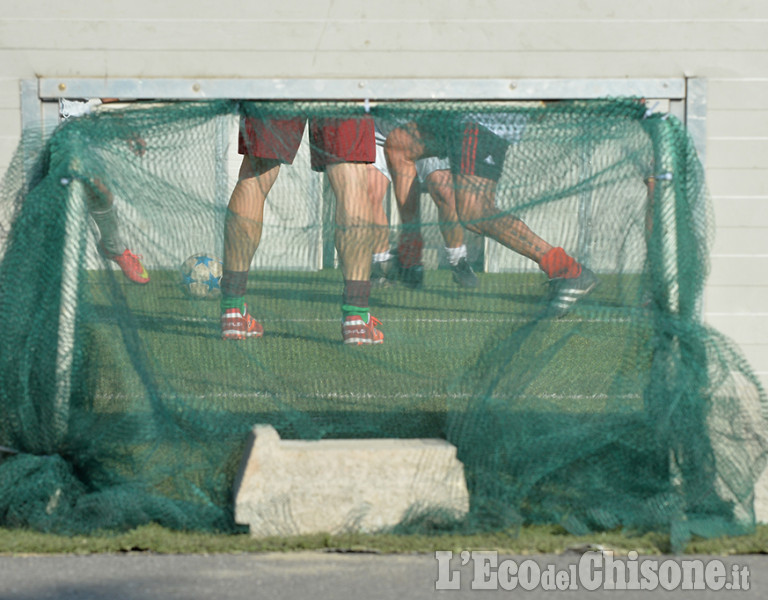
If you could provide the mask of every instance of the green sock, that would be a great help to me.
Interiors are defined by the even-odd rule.
[[[350,305],[343,304],[342,307],[342,314],[343,318],[353,315],[360,316],[364,322],[368,323],[369,311],[369,307],[361,307]]]
[[[221,301],[220,299],[221,312],[224,312],[229,309],[236,308],[240,310],[241,314],[245,314],[245,303],[244,296],[222,296]]]

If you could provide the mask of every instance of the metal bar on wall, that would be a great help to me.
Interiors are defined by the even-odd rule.
[[[86,98],[111,97],[126,99],[168,99],[181,100],[253,98],[257,99],[364,100],[427,100],[431,99],[492,100],[586,99],[624,96],[679,99],[684,98],[686,91],[685,78],[635,79],[353,79],[224,79],[56,78],[39,78],[39,98],[44,99],[55,99],[63,97],[82,97]]]

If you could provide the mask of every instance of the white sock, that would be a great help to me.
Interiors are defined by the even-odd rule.
[[[454,248],[445,247],[448,262],[452,266],[456,266],[461,258],[467,258],[467,250],[466,245],[462,244],[461,246]]]
[[[384,262],[390,260],[392,256],[389,250],[381,253],[377,253],[373,254],[372,259],[373,263]]]

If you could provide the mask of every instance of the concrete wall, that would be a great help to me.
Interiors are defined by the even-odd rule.
[[[104,0],[55,1],[49,0],[3,0],[0,15],[0,173],[5,171],[20,134],[19,81],[33,77],[344,78],[383,77],[472,78],[655,78],[697,76],[708,80],[707,144],[706,167],[715,210],[717,229],[705,306],[706,320],[738,342],[764,383],[768,384],[768,85],[768,2],[761,0],[649,0],[641,4],[611,0],[514,2],[507,0],[453,0],[366,2],[359,0],[206,1]]]

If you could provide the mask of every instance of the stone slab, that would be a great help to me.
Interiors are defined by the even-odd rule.
[[[413,514],[429,514],[435,518],[460,519],[469,511],[469,497],[462,463],[457,459],[455,446],[441,439],[345,439],[310,441],[281,440],[275,429],[268,425],[257,425],[252,430],[235,485],[235,522],[250,526],[251,535],[256,537],[283,536],[317,533],[375,532],[386,531]]]

